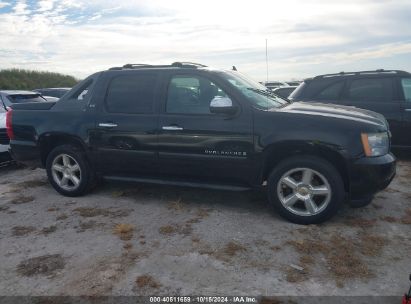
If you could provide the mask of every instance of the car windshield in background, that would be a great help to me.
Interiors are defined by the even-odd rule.
[[[247,77],[238,72],[232,71],[222,72],[222,76],[235,86],[252,102],[253,106],[259,109],[263,110],[267,110],[275,108],[279,108],[289,104],[288,101],[276,95],[265,87],[265,86],[247,78]]]
[[[49,96],[53,97],[60,98],[66,94],[69,90],[70,89],[36,89],[35,92],[38,92],[44,96]]]
[[[39,94],[16,94],[12,95],[9,95],[7,96],[9,100],[13,103],[17,103],[36,102],[42,102],[47,101]]]

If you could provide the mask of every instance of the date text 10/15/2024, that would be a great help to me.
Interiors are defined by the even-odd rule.
[[[182,297],[176,296],[165,296],[157,297],[153,296],[149,298],[150,303],[257,303],[257,297],[237,296],[228,297],[226,296],[180,296]]]

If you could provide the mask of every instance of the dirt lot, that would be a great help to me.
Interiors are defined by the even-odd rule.
[[[330,295],[401,295],[409,288],[408,275],[411,271],[411,161],[402,160],[399,164],[397,177],[387,190],[379,194],[369,207],[353,210],[346,205],[335,218],[323,225],[299,226],[284,221],[267,205],[264,194],[256,192],[229,192],[133,184],[103,184],[88,196],[74,199],[60,196],[48,185],[44,170],[18,169],[0,169],[0,295],[191,295]]]

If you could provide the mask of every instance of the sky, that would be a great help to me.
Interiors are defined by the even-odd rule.
[[[218,68],[229,69],[234,65],[240,71],[259,81],[265,81],[267,77],[266,46],[267,40],[268,80],[283,80],[302,79],[320,74],[347,71],[385,69],[398,69],[411,71],[411,0],[280,0],[144,0],[115,1],[107,0],[0,0],[0,68],[20,68],[53,71],[72,75],[80,79],[92,73],[112,67],[130,63],[169,64],[175,61],[192,61]]]

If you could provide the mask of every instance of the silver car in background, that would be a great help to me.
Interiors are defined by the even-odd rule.
[[[3,103],[0,101],[0,166],[5,162],[7,162],[11,160],[11,159],[10,155],[8,151],[9,147],[9,139],[7,135],[6,126],[6,114],[7,112],[5,107]]]
[[[30,91],[8,90],[4,90],[0,91],[0,100],[6,108],[10,107],[14,104],[18,103],[35,102],[43,102],[47,101],[41,94],[36,92]]]

